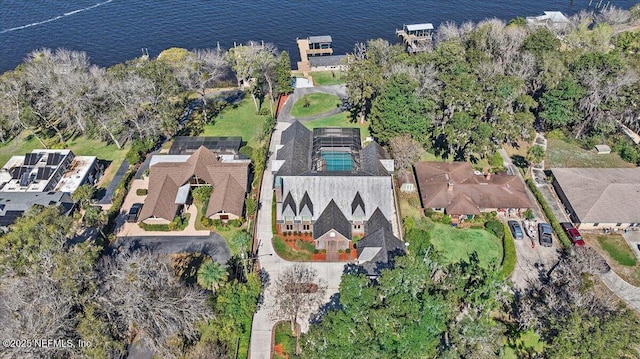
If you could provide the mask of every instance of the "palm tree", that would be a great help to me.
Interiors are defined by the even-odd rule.
[[[201,266],[198,271],[197,276],[197,283],[205,289],[210,289],[213,293],[217,289],[219,285],[227,279],[227,275],[225,267],[222,265],[209,259],[207,259]]]

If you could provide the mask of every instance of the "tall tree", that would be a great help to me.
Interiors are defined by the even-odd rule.
[[[277,94],[288,94],[292,92],[291,83],[292,79],[291,74],[291,64],[289,56],[286,51],[282,51],[278,58],[278,62],[276,70],[277,78],[277,83],[276,90]]]
[[[226,281],[228,275],[224,266],[210,259],[203,262],[197,273],[197,281],[200,286],[213,292],[224,282]]]
[[[186,56],[184,67],[179,76],[180,80],[187,89],[194,91],[199,95],[202,107],[202,111],[204,120],[208,121],[207,112],[207,105],[206,90],[222,78],[226,71],[227,67],[222,51],[209,49],[198,49]]]
[[[319,278],[315,269],[308,265],[302,264],[295,264],[282,271],[273,284],[273,299],[271,316],[276,319],[284,318],[291,322],[291,330],[296,336],[296,354],[300,355],[300,347],[299,343],[300,331],[296,326],[299,319],[307,317],[317,310],[324,300],[327,287],[325,283]]]

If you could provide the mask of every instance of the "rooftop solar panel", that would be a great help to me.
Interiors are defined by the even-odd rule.
[[[191,154],[201,146],[216,152],[225,152],[236,153],[239,149],[242,143],[242,137],[199,137],[175,136],[173,144],[168,154],[172,155]]]
[[[32,167],[23,166],[19,166],[19,167],[14,168],[12,174],[12,179],[20,179],[23,175],[23,174],[27,173],[31,171]]]
[[[57,166],[61,162],[64,157],[62,154],[56,153],[50,153],[47,158],[47,160],[46,165],[50,165]]]
[[[36,153],[26,153],[25,156],[24,164],[27,165],[35,165],[39,160],[42,156],[40,154]]]

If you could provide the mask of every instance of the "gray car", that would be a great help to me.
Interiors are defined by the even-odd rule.
[[[539,244],[546,247],[551,247],[553,242],[552,235],[552,230],[551,226],[547,223],[538,223]]]
[[[522,239],[525,237],[524,236],[522,228],[518,222],[513,220],[509,220],[507,223],[511,231],[514,238],[517,239]]]

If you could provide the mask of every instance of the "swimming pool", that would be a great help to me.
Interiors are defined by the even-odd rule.
[[[350,153],[346,152],[322,152],[321,156],[325,163],[325,171],[349,171],[353,170],[354,164],[353,160]]]

